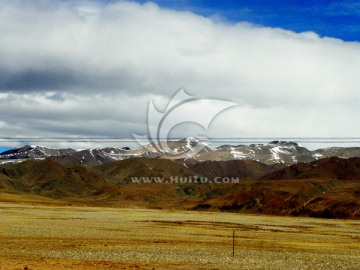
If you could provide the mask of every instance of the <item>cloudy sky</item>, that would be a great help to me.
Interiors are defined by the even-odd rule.
[[[132,138],[132,133],[143,135],[148,133],[147,114],[150,101],[161,111],[165,111],[169,101],[181,89],[198,99],[217,99],[231,101],[238,104],[215,117],[207,130],[195,124],[177,124],[169,135],[176,137],[203,135],[210,137],[360,137],[360,75],[360,4],[356,1],[258,1],[186,1],[117,1],[1,0],[0,5],[0,130],[1,146],[14,146],[33,141],[9,139],[21,137],[61,138],[65,137],[86,138],[95,137]],[[200,102],[196,109],[186,109],[181,119],[191,121],[195,115],[206,115],[212,102]]]

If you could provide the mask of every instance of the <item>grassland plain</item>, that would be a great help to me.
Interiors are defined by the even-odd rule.
[[[154,210],[135,208],[115,208],[75,206],[49,200],[41,202],[35,198],[33,202],[19,199],[17,203],[0,199],[0,269],[5,270],[26,269],[33,270],[56,269],[185,269],[360,269],[360,221],[354,220],[317,219],[313,218],[268,216],[257,215],[173,210]],[[232,235],[235,229],[235,257],[232,256]]]

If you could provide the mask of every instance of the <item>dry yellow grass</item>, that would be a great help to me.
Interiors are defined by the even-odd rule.
[[[333,220],[234,214],[227,213],[134,209],[104,208],[55,205],[48,206],[23,203],[0,202],[0,268],[5,270],[20,269],[40,270],[45,269],[196,269],[360,269],[360,221],[348,220]],[[236,231],[236,256],[232,257],[232,229]]]

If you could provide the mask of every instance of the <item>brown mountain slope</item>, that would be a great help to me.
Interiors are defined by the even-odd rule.
[[[247,181],[238,185],[236,190],[231,190],[218,196],[208,196],[194,209],[215,209],[227,211],[291,215],[298,215],[333,218],[360,218],[360,158],[356,158],[344,159],[332,157],[309,163],[299,163],[282,169],[263,177],[256,181]]]
[[[241,179],[253,179],[258,178],[271,173],[276,170],[274,166],[264,164],[256,161],[250,160],[231,160],[227,161],[207,161],[198,163],[189,167],[192,170],[198,174],[209,178],[222,177],[238,177]]]
[[[93,168],[77,165],[64,166],[52,160],[36,161],[28,161],[14,165],[8,165],[0,168],[0,193],[16,191],[57,198],[94,205],[159,208],[204,209],[210,210],[285,215],[296,215],[335,218],[351,218],[360,219],[360,182],[358,177],[359,159],[352,159],[346,160],[330,158],[313,163],[287,167],[271,174],[272,177],[279,177],[278,180],[269,180],[269,175],[260,180],[250,179],[244,179],[238,183],[230,184],[205,184],[166,182],[173,176],[185,177],[195,175],[194,171],[174,161],[161,159],[135,158],[107,164]],[[202,173],[207,173],[211,176],[220,174],[224,175],[236,173],[242,176],[257,175],[267,168],[261,164],[243,163],[243,168],[236,162],[223,163],[203,163],[207,166],[201,167]],[[164,183],[144,183],[132,184],[131,177],[164,177]],[[296,177],[308,177],[308,179],[302,179]],[[251,169],[255,172],[247,171]]]
[[[22,163],[0,167],[0,194],[11,193],[15,191],[61,199],[71,202],[100,206],[104,205],[153,208],[190,208],[195,205],[203,193],[209,190],[208,185],[167,183],[147,183],[131,184],[131,176],[162,177],[168,180],[170,176],[192,176],[193,172],[172,160],[144,159],[138,159],[120,161],[101,166],[95,169],[80,165],[64,166],[52,160],[36,161],[26,161]]]
[[[10,191],[16,190],[12,187],[11,182],[11,178],[10,178],[7,176],[1,173],[0,174],[0,190],[7,190],[5,191],[12,190]],[[19,188],[23,190],[27,188]]]
[[[215,188],[212,189],[212,196],[207,196],[193,209],[200,209],[228,211],[235,212],[268,214],[283,215],[307,216],[329,218],[347,218],[360,219],[360,207],[359,184],[357,180],[346,180],[314,179],[310,180],[304,179],[296,180],[276,180],[254,181],[244,181],[227,191],[217,194]]]
[[[168,180],[172,177],[180,177],[193,176],[196,174],[191,170],[175,161],[164,159],[138,158],[131,158],[129,159],[123,160],[110,163],[95,167],[94,169],[99,173],[105,176],[113,182],[118,183],[124,184],[131,183],[131,178],[134,177],[140,178],[141,177],[160,177],[165,179],[163,180]]]
[[[309,163],[301,163],[295,164],[279,170],[261,178],[263,180],[273,180],[296,179],[324,178],[335,179],[351,180],[355,179],[360,180],[360,158],[352,158],[346,159],[334,157],[327,158]]]
[[[35,194],[39,194],[54,197],[61,197],[86,196],[101,193],[116,187],[104,178],[104,177],[90,169],[80,165],[75,165],[66,167],[56,162],[49,160],[38,161],[30,160],[21,163],[0,168],[0,173],[4,178],[2,182],[6,185],[11,187],[17,190]]]

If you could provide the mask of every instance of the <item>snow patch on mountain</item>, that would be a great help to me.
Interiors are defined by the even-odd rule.
[[[240,151],[236,151],[234,147],[230,147],[230,154],[236,159],[245,159],[249,156]]]

